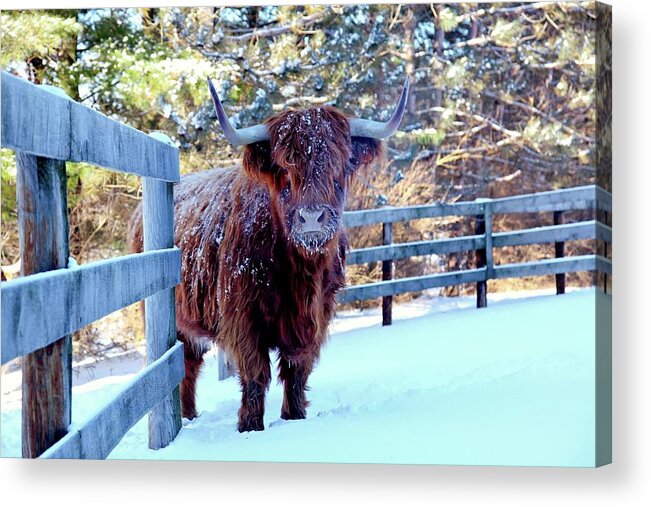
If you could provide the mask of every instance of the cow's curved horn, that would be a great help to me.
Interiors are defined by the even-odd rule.
[[[235,129],[230,122],[226,114],[210,78],[208,78],[208,84],[213,102],[218,118],[220,125],[227,140],[234,146],[238,146],[250,144],[271,139],[266,125],[262,124],[258,124],[253,126],[239,129]]]
[[[380,122],[362,119],[349,119],[350,135],[352,136],[373,138],[378,139],[382,139],[393,135],[399,126],[405,111],[406,107],[410,83],[408,76],[405,81],[401,95],[395,110],[391,118],[386,122]]]

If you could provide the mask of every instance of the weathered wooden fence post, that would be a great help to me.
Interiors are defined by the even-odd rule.
[[[476,295],[477,303],[476,301],[477,308],[487,307],[486,280],[481,280],[476,283]],[[475,251],[475,268],[482,268],[486,266],[486,251],[484,246],[484,249],[479,249]],[[477,215],[475,218],[475,235],[485,235],[485,223],[483,215]]]
[[[475,234],[485,236],[485,245],[483,249],[476,250],[476,268],[486,267],[486,279],[476,283],[477,304],[477,308],[487,307],[487,280],[491,279],[494,274],[492,224],[492,203],[491,199],[483,198],[479,198],[475,201],[483,204],[483,214],[475,217]]]
[[[145,177],[143,181],[143,213],[144,251],[174,247],[174,214],[173,183]],[[175,288],[170,288],[159,292],[145,299],[145,319],[147,362],[151,364],[162,356],[175,344],[177,339],[175,313]],[[180,393],[178,385],[172,393],[155,406],[149,414],[149,448],[158,449],[166,446],[175,438],[181,427]]]
[[[392,296],[384,296],[382,299],[382,325],[387,326],[392,324]],[[383,222],[382,235],[383,245],[389,245],[393,243],[393,222]],[[382,280],[384,281],[393,279],[393,259],[382,261]]]
[[[565,273],[559,273],[555,275],[556,285],[556,289],[557,295],[564,294],[565,292],[565,287],[566,277]],[[565,253],[565,241],[559,241],[555,243],[555,257],[560,258],[564,257]],[[563,211],[553,211],[553,221],[554,225],[562,225],[564,222],[564,216]]]
[[[486,254],[486,269],[487,267],[486,276],[487,280],[495,278],[495,273],[493,255],[493,205],[491,199],[486,199],[484,205],[485,232]]]
[[[21,276],[67,267],[69,255],[66,179],[65,162],[16,152],[17,170],[17,180],[16,184],[21,265]],[[70,336],[65,336],[53,343],[22,357],[22,456],[30,458],[36,458],[67,433],[71,417],[71,386],[72,344]],[[52,304],[65,304],[65,301],[53,301]]]

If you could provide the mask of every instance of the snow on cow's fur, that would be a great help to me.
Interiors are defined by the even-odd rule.
[[[182,414],[189,419],[196,416],[195,385],[203,360],[206,338],[231,352],[237,364],[242,392],[238,431],[262,430],[265,394],[271,380],[270,351],[276,349],[279,355],[279,377],[285,383],[281,417],[287,419],[305,418],[307,380],[318,359],[334,311],[336,294],[344,285],[345,257],[348,244],[342,225],[342,216],[348,184],[360,167],[371,163],[381,155],[381,141],[365,137],[351,137],[348,119],[334,108],[321,107],[297,111],[286,111],[266,120],[270,140],[245,145],[242,166],[212,170],[185,176],[175,188],[175,242],[182,254],[182,282],[176,288],[178,338],[185,344],[185,378],[181,384]],[[138,207],[129,224],[129,244],[133,253],[142,251],[142,209]]]

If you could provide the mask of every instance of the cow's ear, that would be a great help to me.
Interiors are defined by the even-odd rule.
[[[352,137],[352,147],[349,167],[347,172],[352,173],[359,169],[378,161],[382,160],[384,156],[384,150],[382,142],[377,139],[362,137]]]
[[[244,170],[248,177],[254,180],[269,186],[273,185],[275,177],[275,173],[274,166],[271,159],[271,150],[269,141],[264,141],[244,146],[243,163]]]

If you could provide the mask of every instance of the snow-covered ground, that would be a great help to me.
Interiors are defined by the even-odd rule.
[[[236,378],[218,382],[216,354],[209,354],[198,388],[199,418],[185,422],[179,435],[169,447],[155,452],[147,448],[147,418],[136,424],[109,457],[115,459],[160,459],[262,461],[594,466],[595,428],[595,297],[605,297],[588,288],[557,297],[548,292],[490,295],[488,309],[474,309],[474,298],[448,298],[424,297],[394,308],[394,325],[382,328],[379,310],[341,313],[331,325],[331,338],[323,350],[320,364],[310,378],[308,419],[290,422],[279,419],[283,387],[274,381],[267,396],[265,431],[241,434],[235,429],[240,396]],[[100,377],[73,387],[73,423],[82,423],[116,394],[133,373]],[[20,455],[20,391],[8,390],[5,375],[2,379],[2,456]]]

